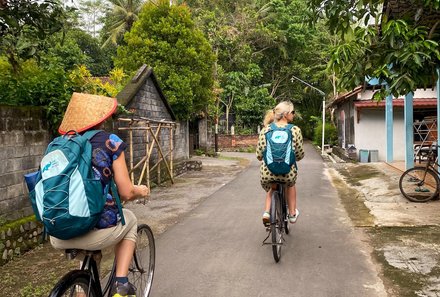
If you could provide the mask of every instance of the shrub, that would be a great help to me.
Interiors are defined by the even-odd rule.
[[[337,143],[338,137],[337,128],[331,123],[325,123],[325,128],[324,143],[327,144],[332,145],[336,145]],[[322,143],[322,122],[319,122],[315,128],[314,130],[313,143],[316,145],[321,145]]]

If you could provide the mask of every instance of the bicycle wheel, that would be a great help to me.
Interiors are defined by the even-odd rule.
[[[289,224],[287,216],[288,212],[289,214],[288,205],[286,199],[285,189],[283,189],[280,199],[281,201],[282,212],[282,216],[284,223],[283,228],[284,226],[284,232],[287,234],[289,234],[290,230],[289,229]]]
[[[281,217],[281,205],[279,201],[279,191],[274,191],[272,195],[271,202],[271,209],[270,224],[272,239],[272,247],[273,255],[275,262],[279,262],[281,255],[282,236],[281,232],[283,221]]]
[[[55,285],[54,289],[50,293],[49,297],[60,297],[65,296],[74,297],[78,296],[83,297],[97,297],[102,295],[92,283],[91,276],[88,271],[80,270],[75,270],[68,273]]]
[[[425,202],[432,199],[438,195],[439,191],[438,187],[439,185],[439,179],[437,173],[432,170],[425,167],[414,167],[404,172],[400,178],[399,182],[399,186],[400,190],[404,197],[413,202]]]
[[[148,225],[143,224],[138,226],[136,248],[132,262],[129,268],[129,273],[128,277],[130,282],[137,288],[136,297],[145,297],[149,296],[151,290],[154,273],[155,261],[155,246],[154,237],[152,231]]]

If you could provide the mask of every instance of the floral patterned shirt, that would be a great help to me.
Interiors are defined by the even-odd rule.
[[[126,148],[127,146],[118,136],[104,131],[99,131],[90,141],[92,145],[92,166],[94,171],[95,177],[100,179],[103,187],[103,193],[109,192],[110,183],[113,177],[113,172],[112,167],[113,161],[117,159]],[[96,227],[99,229],[115,226],[120,218],[117,206],[114,201],[112,196],[108,193],[105,207],[100,220]]]

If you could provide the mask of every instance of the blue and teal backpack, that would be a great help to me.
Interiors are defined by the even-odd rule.
[[[276,175],[281,175],[289,173],[293,164],[296,168],[296,160],[295,153],[292,146],[293,139],[291,130],[294,126],[291,124],[289,124],[284,127],[279,127],[272,123],[269,128],[265,135],[266,139],[266,148],[263,153],[263,158],[266,165],[271,172]]]
[[[47,234],[63,240],[70,239],[86,233],[94,228],[99,220],[105,204],[108,193],[103,193],[103,188],[99,178],[95,178],[92,166],[92,146],[89,140],[99,131],[93,130],[83,134],[65,135],[56,138],[50,143],[40,164],[40,170],[36,173],[34,189],[30,188],[30,199],[35,214],[38,220],[42,221]],[[112,193],[120,210],[122,224],[124,222],[121,205],[113,179],[111,183]]]

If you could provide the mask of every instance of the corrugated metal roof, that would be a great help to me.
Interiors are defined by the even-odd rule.
[[[357,87],[351,91],[341,94],[337,97],[328,105],[333,106],[334,106],[344,102],[354,95],[355,95],[361,92],[363,88],[363,86],[359,86]]]
[[[413,107],[418,108],[432,108],[437,106],[437,98],[414,98],[413,101]],[[355,107],[358,108],[384,108],[386,103],[385,100],[379,101],[379,102],[371,100],[361,100],[363,101],[358,101],[354,103]],[[393,107],[403,107],[404,105],[404,99],[394,99],[393,102]]]

